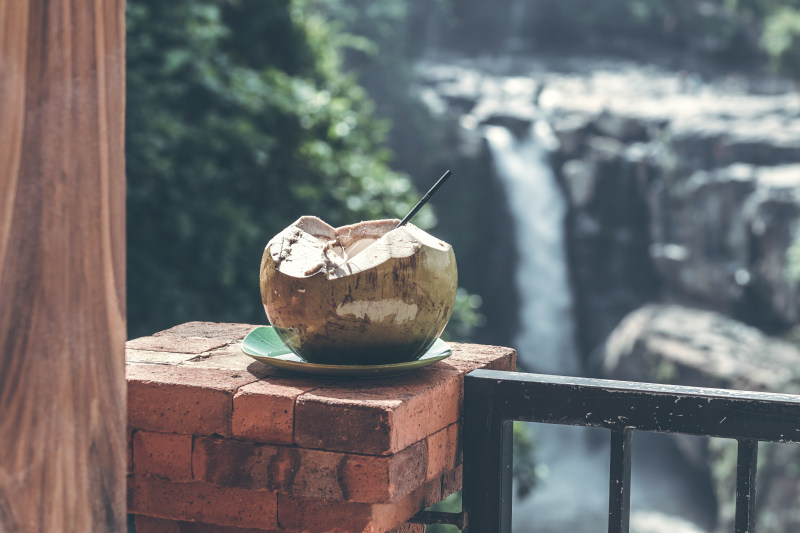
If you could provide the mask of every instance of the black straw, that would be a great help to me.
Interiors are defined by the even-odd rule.
[[[447,179],[451,175],[451,171],[447,170],[430,189],[425,194],[421,199],[401,221],[396,227],[396,229],[406,224],[429,200],[438,189]]]

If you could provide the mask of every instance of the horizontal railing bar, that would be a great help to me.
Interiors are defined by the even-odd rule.
[[[517,373],[480,369],[467,374],[465,384],[481,382],[481,389],[490,389],[496,415],[508,420],[515,420],[619,429],[624,428],[656,432],[676,433],[727,438],[782,442],[800,442],[800,396],[792,395],[618,381],[534,374]]]

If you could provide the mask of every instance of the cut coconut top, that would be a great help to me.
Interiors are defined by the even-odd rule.
[[[399,219],[370,221],[334,228],[317,217],[303,216],[270,240],[266,246],[279,272],[294,277],[308,277],[324,272],[329,280],[357,273],[374,267],[392,258],[402,258],[412,256],[423,246],[446,252],[451,246],[411,224],[396,228]]]

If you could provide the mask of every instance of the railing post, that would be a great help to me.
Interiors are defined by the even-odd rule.
[[[511,529],[511,498],[513,438],[513,422],[503,417],[498,408],[494,393],[496,383],[486,380],[474,379],[468,374],[465,379],[463,458],[464,471],[463,492],[463,506],[465,514],[465,533],[509,533]]]
[[[629,529],[631,470],[631,439],[632,433],[629,429],[611,430],[609,501],[608,533],[628,533]]]
[[[758,440],[738,439],[738,446],[735,523],[735,533],[755,533],[755,506]]]

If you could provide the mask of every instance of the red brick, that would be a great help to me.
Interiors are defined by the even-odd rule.
[[[299,397],[295,406],[295,417],[296,423],[294,435],[295,442],[301,447],[357,452],[369,454],[379,454],[390,453],[397,446],[392,441],[391,422],[393,414],[402,404],[402,400],[375,395],[369,400],[362,395],[360,399],[355,391],[348,393],[337,388],[326,388],[305,394]]]
[[[302,531],[306,533],[337,533],[372,532],[376,531],[371,524],[372,520],[373,508],[370,504],[361,503],[302,500],[280,493],[278,493],[278,522],[281,529]]]
[[[275,529],[277,525],[277,494],[268,490],[256,491],[230,487],[222,487],[198,481],[180,483],[163,480],[156,478],[135,476],[129,479],[129,512],[168,519],[247,528]]]
[[[343,470],[347,457],[343,454],[314,450],[307,450],[295,448],[284,448],[281,455],[281,459],[272,473],[273,480],[280,485],[279,491],[301,498],[339,502],[349,499],[348,485],[347,480],[340,476]],[[385,493],[389,484],[388,477],[388,465],[377,458],[374,462],[365,461],[365,465],[368,469],[376,484],[382,487]]]
[[[364,460],[357,465],[349,463],[351,457],[340,453],[284,447],[280,447],[277,459],[270,467],[270,480],[276,484],[271,487],[279,492],[293,495],[299,498],[323,500],[334,502],[346,500],[360,502],[364,497],[363,487],[353,486],[354,478],[358,479],[360,473],[364,472],[366,477],[370,479],[372,488],[378,487],[378,493],[367,495],[367,501],[378,501],[382,498],[386,498],[390,483],[389,458],[373,456],[364,456]],[[355,458],[356,463],[361,458]]]
[[[421,510],[437,503],[444,499],[442,492],[442,476],[428,482],[420,488],[415,491],[417,499],[412,501],[415,505],[419,505],[419,507],[409,514],[409,518]]]
[[[195,479],[219,485],[255,489],[270,489],[308,499],[373,503],[391,502],[407,494],[425,482],[426,442],[422,441],[396,454],[389,456],[373,456],[304,449],[293,447],[262,445],[220,438],[195,437],[192,464]]]
[[[237,528],[239,527],[223,526],[193,522],[180,522],[180,533],[277,533],[280,531],[276,529]]]
[[[154,334],[150,336],[133,339],[126,343],[126,347],[130,350],[137,350],[153,352],[167,352],[173,354],[199,354],[234,343],[241,342],[249,331],[257,327],[256,325],[227,323],[195,322],[189,322]],[[171,360],[165,364],[177,364]]]
[[[465,374],[475,369],[482,368],[494,370],[516,371],[516,351],[506,347],[458,343],[450,343],[454,351],[451,356],[438,364],[456,369]]]
[[[128,426],[126,431],[127,435],[127,441],[126,445],[127,457],[127,474],[132,474],[134,466],[133,463],[133,430]]]
[[[183,337],[171,335],[165,335],[163,336],[152,336],[133,339],[126,342],[126,349],[154,352],[167,352],[175,354],[200,354],[207,351],[227,345],[227,341],[216,339],[212,339],[196,337]]]
[[[198,337],[225,341],[227,343],[241,342],[247,334],[258,326],[253,324],[227,323],[203,322],[195,321],[181,324],[154,334],[154,336]]]
[[[260,378],[267,376],[275,372],[275,370],[264,363],[256,360],[243,353],[241,349],[241,343],[236,343],[228,345],[197,355],[196,355],[180,364],[183,366],[201,368],[207,368],[221,370],[242,372],[248,372]]]
[[[164,365],[177,365],[196,356],[195,354],[183,353],[176,353],[160,351],[151,351],[126,348],[126,363],[130,364],[133,363],[159,364]]]
[[[346,387],[339,383],[320,388],[302,395],[297,399],[295,410],[295,442],[302,447],[369,454],[390,454],[399,451],[460,419],[460,398],[463,385],[463,376],[454,369],[434,366],[419,372],[414,372],[392,380],[378,380],[348,383]]]
[[[282,493],[278,493],[278,520],[281,528],[292,530],[300,530],[307,533],[344,532],[384,533],[404,523],[419,511],[439,501],[441,494],[441,480],[438,479],[421,487],[394,503],[372,504],[349,502],[333,502],[322,500],[299,499]]]
[[[136,533],[182,533],[178,522],[171,520],[140,515],[136,515],[134,518]]]
[[[293,444],[293,433],[296,399],[302,394],[319,387],[322,382],[315,380],[270,376],[265,379],[242,387],[234,396],[233,405],[232,431],[234,437],[267,443],[286,444]]]
[[[278,451],[277,447],[260,445],[252,443],[214,437],[195,437],[192,455],[193,474],[195,479],[218,485],[251,489],[266,489],[275,484],[269,480],[269,467],[275,462]]]
[[[281,485],[278,490],[304,499],[334,501],[344,501],[366,503],[386,503],[394,501],[416,489],[425,482],[424,471],[426,460],[425,442],[421,442],[391,456],[373,456],[300,449],[292,449],[291,476],[283,476]],[[272,477],[279,480],[280,476],[276,471]]]
[[[425,525],[421,524],[416,524],[407,523],[399,525],[387,533],[425,533]]]
[[[417,489],[425,483],[425,466],[428,461],[427,442],[421,441],[390,457],[391,459],[389,494],[389,501],[393,501],[397,498]],[[366,480],[356,478],[349,474],[346,478],[354,486],[366,486]],[[351,489],[350,493],[355,494],[355,490]]]
[[[427,462],[427,474],[426,479],[429,481],[440,475],[444,472],[454,469],[460,462],[460,452],[461,448],[460,437],[460,423],[452,424],[427,438],[428,461]]]
[[[130,364],[125,367],[128,386],[128,422],[131,427],[171,433],[200,434],[219,434],[229,436],[231,432],[231,414],[234,394],[238,388],[256,380],[255,376],[247,373],[158,365]]]
[[[462,489],[463,483],[463,465],[460,465],[453,470],[444,474],[442,477],[442,499],[457,491]]]
[[[188,435],[150,432],[140,430],[135,433],[133,438],[134,470],[135,474],[155,476],[176,481],[189,481],[192,477],[191,466],[192,448],[192,436]]]
[[[346,455],[335,452],[320,452],[316,455],[323,457],[341,458],[333,470],[329,472],[328,477],[334,481],[338,478],[342,482],[339,486],[329,483],[334,492],[338,492],[336,499],[325,494],[316,494],[308,490],[292,490],[288,492],[298,496],[314,499],[331,499],[368,503],[383,503],[393,501],[396,496],[403,495],[417,487],[419,483],[414,484],[412,480],[397,483],[397,475],[412,474],[414,472],[402,472],[395,460],[399,456],[386,456]],[[315,481],[313,469],[307,469],[307,485],[313,485]]]

